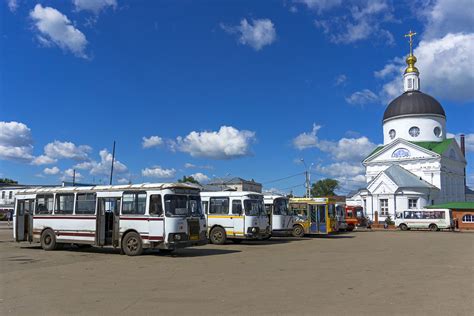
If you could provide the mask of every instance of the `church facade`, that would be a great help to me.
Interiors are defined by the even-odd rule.
[[[385,110],[383,121],[383,135],[384,143],[367,156],[362,163],[366,169],[367,186],[348,198],[348,204],[359,205],[363,206],[367,215],[374,220],[377,211],[379,221],[384,221],[389,215],[393,220],[397,212],[409,209],[414,209],[436,204],[451,202],[465,201],[465,173],[466,163],[465,154],[454,138],[447,138],[446,114],[441,104],[434,98],[420,91],[420,83],[419,72],[415,66],[416,58],[411,51],[412,41],[410,36],[410,53],[406,60],[407,66],[403,77],[404,87],[404,93],[392,101]]]

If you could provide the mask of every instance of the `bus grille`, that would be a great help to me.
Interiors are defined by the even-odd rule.
[[[188,220],[188,224],[190,240],[199,240],[200,225],[198,220]]]

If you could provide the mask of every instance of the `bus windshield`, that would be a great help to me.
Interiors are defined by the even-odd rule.
[[[286,199],[279,199],[281,198],[274,200],[274,205],[273,214],[276,215],[288,215],[288,204]]]
[[[246,199],[248,200],[244,200],[244,204],[245,214],[251,216],[265,215],[265,211],[264,207],[263,200],[257,199]]]
[[[172,194],[170,195],[165,195],[164,200],[165,198],[165,215],[171,217],[197,216],[199,216],[202,214],[200,197],[196,196],[178,195]]]

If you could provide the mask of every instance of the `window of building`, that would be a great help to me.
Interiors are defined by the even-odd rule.
[[[12,199],[13,191],[9,191],[9,199]]]
[[[218,197],[214,198],[210,198],[209,213],[210,214],[228,214],[229,210],[229,199],[224,197]]]
[[[408,208],[410,209],[414,209],[418,208],[418,199],[416,198],[409,198],[408,201]]]
[[[54,197],[51,193],[51,195],[37,195],[36,202],[36,214],[52,214],[53,210],[53,203]]]
[[[2,191],[2,199],[5,199],[5,191]]]
[[[157,194],[154,194],[150,196],[149,213],[150,215],[157,216],[163,216],[163,212],[162,201],[161,195]]]
[[[392,139],[394,139],[396,135],[396,131],[393,129],[392,128],[389,132],[389,137]]]
[[[74,200],[74,194],[57,194],[56,197],[56,203],[55,214],[73,214]]]
[[[76,196],[76,207],[75,214],[95,214],[96,202],[96,195],[92,193],[78,193]]]
[[[434,131],[433,131],[436,137],[441,137],[441,131],[442,133],[440,126],[439,128],[438,126],[434,128]]]
[[[409,78],[407,81],[408,83],[408,89],[413,89],[413,79]]]
[[[145,214],[146,202],[146,193],[144,192],[135,192],[133,193],[124,193],[123,195],[122,210],[122,214],[127,215],[143,215]]]
[[[388,216],[388,199],[379,199],[380,207],[381,216]]]
[[[409,129],[409,132],[410,136],[414,137],[418,137],[420,133],[420,129],[418,127],[414,126]]]
[[[232,203],[232,214],[242,214],[242,204],[240,200],[233,200]]]
[[[474,223],[474,215],[472,214],[467,214],[462,217],[462,222],[465,223]]]

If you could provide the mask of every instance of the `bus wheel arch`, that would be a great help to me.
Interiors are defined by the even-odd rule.
[[[400,230],[405,231],[409,230],[408,229],[408,226],[405,224],[403,223],[399,225]]]
[[[133,230],[129,230],[124,233],[122,238],[121,241],[121,248],[122,252],[129,256],[138,256],[142,254],[143,252],[143,243],[142,239],[140,235],[137,231]]]
[[[432,231],[438,231],[439,229],[437,225],[433,223],[429,225],[429,229]]]
[[[304,227],[300,224],[294,224],[293,226],[292,235],[295,237],[303,237],[305,233],[304,231]]]
[[[212,227],[209,234],[209,239],[212,244],[222,245],[225,244],[225,243],[227,239],[227,235],[225,230],[222,226],[216,225]]]
[[[41,233],[40,238],[41,247],[45,250],[47,251],[54,250],[58,248],[58,244],[56,240],[56,235],[52,229],[48,227],[49,228],[44,228]]]

